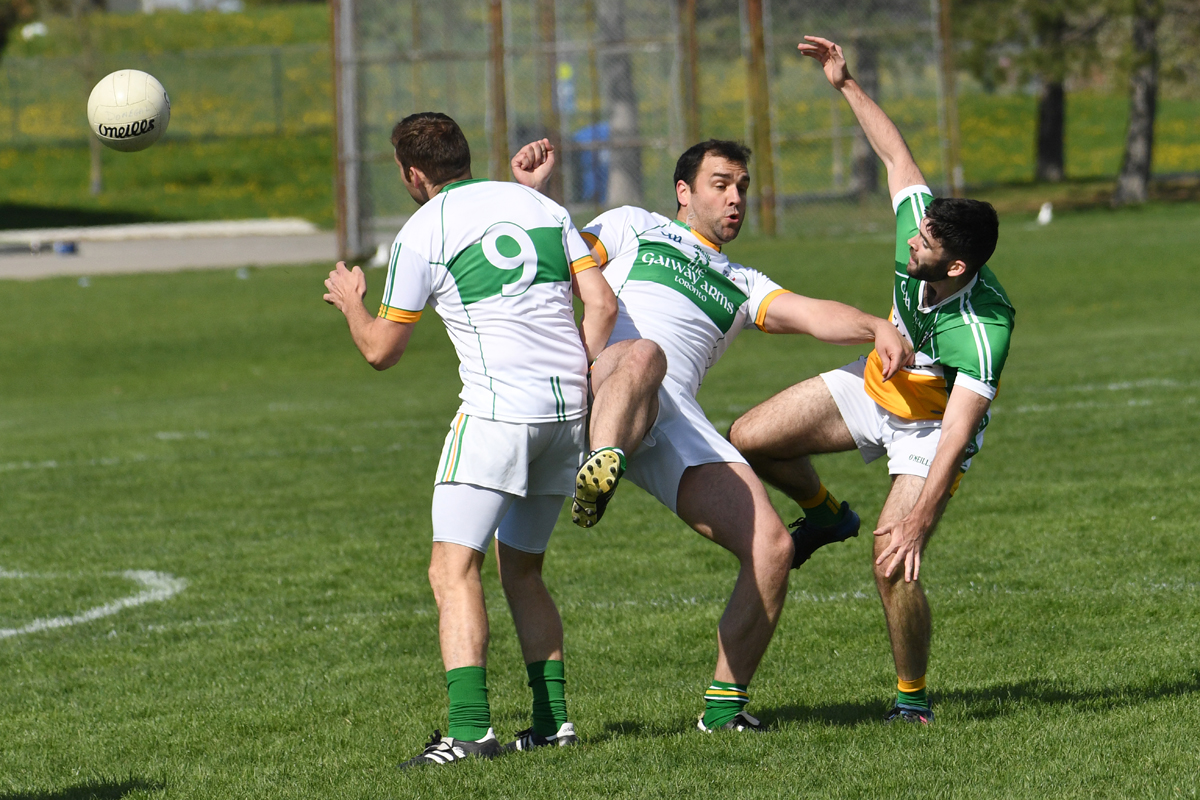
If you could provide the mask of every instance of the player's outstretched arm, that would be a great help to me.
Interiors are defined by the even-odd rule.
[[[595,360],[607,344],[617,318],[618,308],[616,297],[607,281],[598,268],[591,267],[576,273],[573,277],[574,290],[583,303],[583,314],[580,325],[580,335],[587,354],[589,364]]]
[[[876,103],[867,95],[851,76],[841,47],[832,41],[817,36],[804,36],[805,41],[797,45],[801,54],[812,58],[820,64],[830,84],[845,97],[872,147],[887,168],[889,188],[892,197],[907,187],[925,184],[925,180],[899,130]]]
[[[882,363],[884,381],[888,380],[913,358],[913,349],[890,322],[839,302],[811,298],[791,293],[785,293],[774,297],[767,309],[761,328],[769,333],[796,333],[807,334],[825,342],[842,345],[860,344],[873,341]]]
[[[902,563],[905,581],[910,582],[918,579],[922,551],[962,464],[968,443],[975,435],[992,401],[960,385],[952,389],[943,418],[940,436],[933,461],[918,499],[909,513],[896,522],[883,525],[873,533],[877,536],[891,535],[888,546],[877,558],[876,565],[888,562],[884,573],[890,577]]]
[[[322,299],[338,308],[346,318],[353,341],[366,360],[377,370],[383,370],[397,363],[405,350],[415,323],[402,323],[371,315],[362,302],[366,292],[365,275],[358,266],[348,271],[344,262],[339,262],[325,281],[326,292]]]
[[[510,163],[514,178],[518,183],[543,193],[555,166],[555,151],[548,139],[541,139],[525,145],[513,158]]]

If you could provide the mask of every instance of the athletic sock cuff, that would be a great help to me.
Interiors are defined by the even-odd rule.
[[[742,685],[714,680],[705,693],[705,702],[722,701],[731,702],[744,705],[749,702],[748,685]]]
[[[822,484],[816,494],[809,498],[799,501],[800,507],[806,510],[816,508],[825,502],[829,494],[827,488]]]
[[[526,665],[529,681],[528,685],[532,687],[536,681],[554,680],[565,681],[565,666],[562,660],[546,660],[532,663]]]
[[[926,677],[923,675],[917,679],[909,681],[898,678],[897,688],[899,692],[912,693],[917,692],[926,688]]]

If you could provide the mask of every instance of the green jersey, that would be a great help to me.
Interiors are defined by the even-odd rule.
[[[915,350],[915,362],[884,384],[879,354],[871,351],[864,377],[866,391],[880,406],[898,417],[913,420],[942,419],[950,393],[956,384],[992,400],[996,395],[1013,328],[1015,310],[993,272],[985,264],[973,279],[959,291],[929,306],[925,306],[925,281],[910,277],[906,270],[909,257],[908,240],[915,236],[932,196],[927,186],[912,186],[898,193],[893,201],[897,216],[894,295],[890,319]]]

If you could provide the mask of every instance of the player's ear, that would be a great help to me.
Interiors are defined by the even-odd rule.
[[[960,259],[954,259],[948,266],[947,273],[948,277],[957,278],[968,274],[970,271],[965,262]]]
[[[689,206],[691,190],[687,182],[683,180],[679,180],[676,185],[677,201],[681,207]]]

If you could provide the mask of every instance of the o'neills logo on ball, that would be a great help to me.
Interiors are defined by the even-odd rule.
[[[155,119],[148,119],[126,125],[118,126],[98,125],[98,131],[99,135],[109,138],[116,139],[124,139],[143,135],[154,129],[155,125]]]

